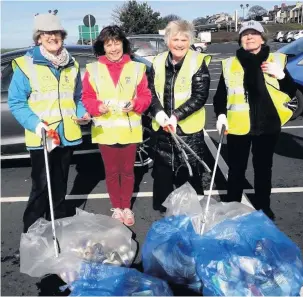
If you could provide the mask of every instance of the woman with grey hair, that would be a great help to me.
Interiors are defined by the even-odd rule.
[[[154,59],[149,78],[149,85],[152,92],[152,103],[150,109],[151,114],[154,118],[152,124],[153,132],[153,136],[155,140],[155,154],[153,170],[154,183],[153,186],[153,206],[155,210],[166,211],[162,204],[169,194],[173,191],[175,186],[178,187],[189,181],[198,194],[203,194],[202,175],[202,168],[200,164],[194,156],[189,155],[189,162],[193,171],[193,177],[190,176],[185,162],[172,137],[171,132],[180,136],[195,152],[202,160],[204,143],[203,129],[205,122],[205,111],[204,106],[208,97],[209,91],[210,79],[208,67],[211,57],[191,50],[190,46],[193,40],[193,26],[186,21],[182,20],[169,22],[165,30],[165,38],[169,51],[160,54]]]
[[[213,104],[215,112],[218,118],[217,123],[217,128],[220,133],[224,124],[228,131],[227,140],[229,171],[228,178],[228,191],[227,196],[222,197],[222,201],[228,202],[235,201],[241,202],[250,147],[252,146],[253,163],[255,178],[254,184],[255,194],[253,205],[257,210],[262,210],[270,218],[274,220],[275,216],[270,207],[270,198],[273,157],[274,151],[282,126],[292,117],[292,111],[287,108],[286,103],[296,94],[296,87],[286,68],[286,55],[279,53],[270,53],[270,48],[266,43],[266,39],[262,25],[255,21],[244,22],[239,32],[239,43],[240,47],[237,51],[235,57],[230,57],[222,62],[223,69]]]
[[[86,124],[90,117],[83,105],[81,97],[82,88],[79,65],[63,46],[63,41],[67,34],[56,15],[50,14],[39,14],[35,16],[33,37],[35,44],[24,56],[14,59],[12,63],[14,72],[8,93],[8,102],[10,110],[17,120],[25,129],[25,144],[30,153],[32,169],[32,188],[26,209],[23,216],[24,232],[39,218],[45,216],[49,218],[48,196],[44,156],[42,142],[42,133],[46,130],[47,140],[47,147],[49,151],[50,174],[52,183],[54,214],[56,219],[66,217],[65,200],[69,169],[74,147],[82,142],[81,130],[79,124]]]

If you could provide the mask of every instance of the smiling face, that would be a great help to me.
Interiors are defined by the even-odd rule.
[[[123,43],[121,40],[111,39],[105,42],[104,43],[104,49],[106,57],[111,61],[113,61],[115,62],[120,60],[123,55]]]
[[[251,29],[247,29],[249,30],[245,30],[241,35],[241,43],[243,48],[248,51],[257,54],[260,50],[263,43],[264,45],[264,41],[261,35],[258,31]]]
[[[171,53],[172,53],[173,59],[177,61],[182,59],[186,54],[190,47],[190,38],[185,34],[180,32],[174,35],[170,38],[168,43],[168,47]]]
[[[58,52],[61,48],[63,44],[62,32],[60,31],[51,31],[49,32],[42,32],[39,37],[38,42],[40,44],[49,52],[55,55],[57,55]]]

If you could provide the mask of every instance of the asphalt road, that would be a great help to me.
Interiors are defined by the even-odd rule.
[[[19,272],[19,259],[14,255],[18,252],[22,225],[22,217],[31,185],[30,174],[30,164],[28,160],[14,160],[2,162],[1,205],[1,220],[2,226],[1,247],[2,251],[1,258],[1,276],[2,280],[1,295],[10,296],[36,296],[67,295],[69,292],[61,292],[58,287],[63,284],[57,277],[51,276],[40,278],[32,278]],[[302,116],[294,121],[288,123],[282,132],[274,157],[272,207],[277,216],[276,225],[287,235],[303,250],[303,181],[302,177],[303,167],[303,120]],[[100,156],[96,154],[75,156],[70,171],[68,186],[68,203],[72,211],[76,206],[91,212],[110,215],[110,204],[106,194],[103,169]],[[153,222],[161,217],[152,208],[152,201],[151,197],[152,183],[151,170],[137,168],[135,192],[139,192],[134,204],[134,211],[136,215],[136,224],[132,228],[135,238],[141,247],[147,231]],[[221,70],[220,60],[233,54],[237,48],[236,42],[220,45],[214,44],[209,47],[209,52],[214,56],[209,68],[212,78],[210,96],[207,103],[207,113],[206,136],[208,143],[205,160],[212,169],[214,162],[213,154],[215,154],[219,136],[215,129],[215,118],[212,105],[212,99],[216,89]],[[215,182],[215,198],[226,193],[226,183],[225,176],[227,168],[225,163],[226,157],[226,147],[223,143],[221,155],[222,156]],[[252,195],[253,175],[252,163],[250,159],[246,176],[247,182],[245,191],[249,199]],[[206,173],[203,179],[206,191],[210,185],[210,175]],[[140,252],[135,261],[135,266],[140,269]],[[273,46],[280,47],[280,43]]]

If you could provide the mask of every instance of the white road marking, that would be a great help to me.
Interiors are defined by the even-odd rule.
[[[217,68],[213,68],[209,67],[209,70],[221,70],[221,68],[215,67]]]
[[[303,126],[286,126],[282,127],[282,129],[298,129],[303,128]]]
[[[211,75],[220,75],[222,73],[211,73]]]
[[[219,81],[219,79],[211,79],[211,82],[215,81]]]
[[[95,199],[109,199],[109,197],[108,193],[97,193],[95,194],[72,195],[66,195],[66,199],[68,200]],[[303,187],[291,187],[287,188],[272,188],[271,192],[272,194],[287,193],[302,193],[303,191]],[[26,196],[23,196],[19,197],[1,197],[0,201],[1,203],[24,202],[28,201],[28,197]],[[133,194],[133,197],[142,198],[150,198],[153,196],[153,192],[139,192]],[[227,190],[213,190],[211,195],[225,195],[227,194]],[[252,194],[254,193],[254,189],[244,189],[244,193],[247,194]],[[209,194],[209,190],[205,190],[205,195]],[[199,196],[200,199],[203,196]],[[247,205],[251,206],[250,204]],[[242,200],[243,202],[243,197]]]
[[[205,142],[208,147],[209,150],[214,158],[215,159],[216,159],[217,151],[218,151],[216,147],[206,131],[204,129]],[[220,156],[218,162],[218,166],[222,173],[225,179],[227,180],[228,176],[228,167],[226,163],[220,153]],[[243,193],[242,198],[242,203],[250,207],[253,207],[245,194],[246,193]]]

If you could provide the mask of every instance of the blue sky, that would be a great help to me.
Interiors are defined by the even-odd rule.
[[[68,32],[67,44],[75,44],[78,39],[78,26],[83,24],[83,17],[87,14],[95,15],[96,21],[100,28],[113,22],[112,13],[115,8],[122,5],[124,1],[27,1],[1,0],[1,48],[8,48],[28,46],[32,43],[31,39],[33,23],[33,18],[36,13],[46,13],[50,9],[58,9],[61,20],[64,27]],[[279,5],[283,2],[269,1],[218,1],[145,1],[151,6],[154,11],[158,11],[163,16],[170,14],[175,14],[185,19],[190,21],[195,18],[222,12],[234,13],[235,9],[242,15],[240,4],[260,5],[267,9],[272,9],[275,4]],[[295,1],[282,1],[288,4],[295,4]]]

